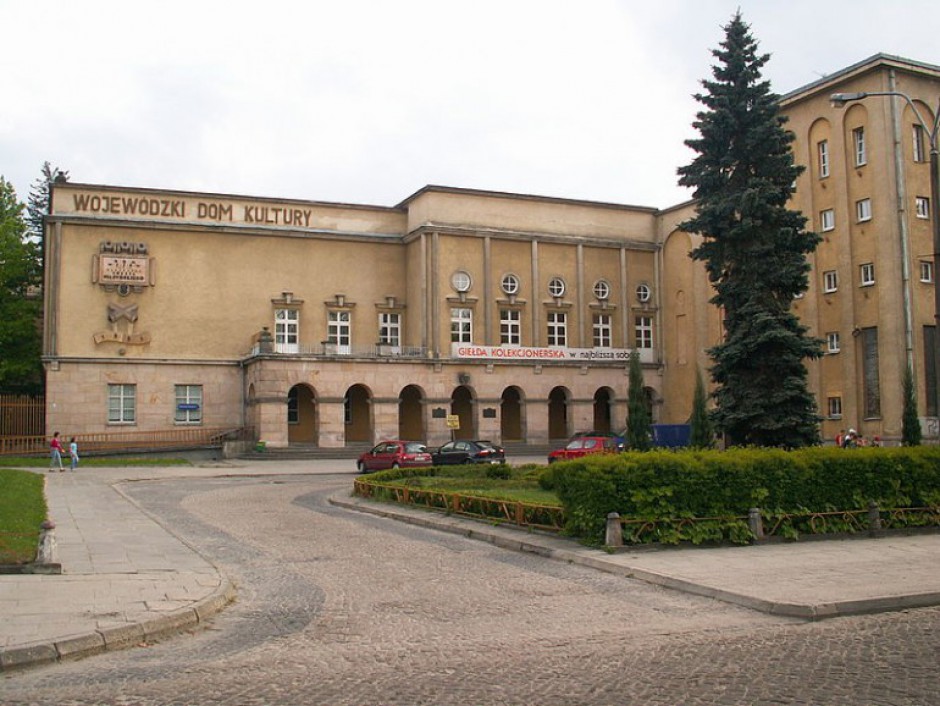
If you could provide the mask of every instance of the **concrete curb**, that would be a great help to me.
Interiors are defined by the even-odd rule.
[[[236,587],[228,579],[221,577],[221,585],[208,596],[196,602],[191,606],[140,622],[100,629],[86,634],[69,636],[49,642],[36,643],[0,649],[0,673],[59,661],[74,660],[108,651],[128,648],[150,640],[154,640],[200,625],[222,610],[237,597]]]
[[[414,509],[377,503],[359,499],[330,497],[329,501],[332,505],[435,530],[453,533],[510,550],[536,554],[555,560],[580,565],[600,571],[703,597],[714,599],[772,615],[814,621],[846,616],[887,612],[940,605],[940,591],[821,603],[780,602],[710,586],[664,574],[608,561],[604,551],[571,545],[571,541],[518,528],[511,525],[490,525],[483,522],[447,515],[431,510]]]

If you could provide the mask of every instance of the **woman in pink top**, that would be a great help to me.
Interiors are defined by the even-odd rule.
[[[59,438],[59,432],[55,431],[50,444],[51,453],[50,466],[49,472],[53,472],[55,470],[56,466],[60,472],[64,471],[62,460],[63,447]]]

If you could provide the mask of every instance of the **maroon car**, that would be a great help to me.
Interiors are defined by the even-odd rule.
[[[363,473],[401,467],[423,467],[432,465],[432,457],[423,443],[412,441],[391,440],[380,443],[367,452],[360,455],[357,461],[358,472]]]
[[[579,458],[589,454],[606,453],[616,453],[618,449],[616,438],[611,436],[576,436],[563,448],[552,451],[548,457],[548,463]]]

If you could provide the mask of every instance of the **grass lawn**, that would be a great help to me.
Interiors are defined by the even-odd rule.
[[[486,477],[488,465],[481,464],[464,466],[443,466],[438,468],[438,474],[433,476],[418,476],[402,478],[388,483],[416,488],[541,505],[560,507],[561,503],[553,492],[545,490],[538,485],[538,477],[545,467],[532,465],[510,467],[510,477],[506,479]]]
[[[81,457],[79,468],[88,467],[152,466],[169,466],[192,465],[188,460],[176,458],[155,458],[145,457],[141,458],[123,457]],[[0,457],[0,468],[48,468],[50,459],[46,456],[38,457],[14,457]],[[68,470],[70,462],[67,451],[63,456],[63,465]]]
[[[44,476],[31,472],[4,468],[0,468],[0,563],[11,564],[29,563],[35,558],[41,523],[47,518],[47,509],[44,493]]]

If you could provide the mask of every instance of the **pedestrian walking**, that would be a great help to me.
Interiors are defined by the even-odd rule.
[[[60,472],[64,471],[62,460],[63,447],[59,438],[59,433],[57,430],[54,434],[50,443],[50,467],[49,472],[53,472],[57,468]]]
[[[76,471],[79,461],[78,449],[78,445],[75,437],[71,437],[69,445],[69,449],[71,462],[71,471]]]

